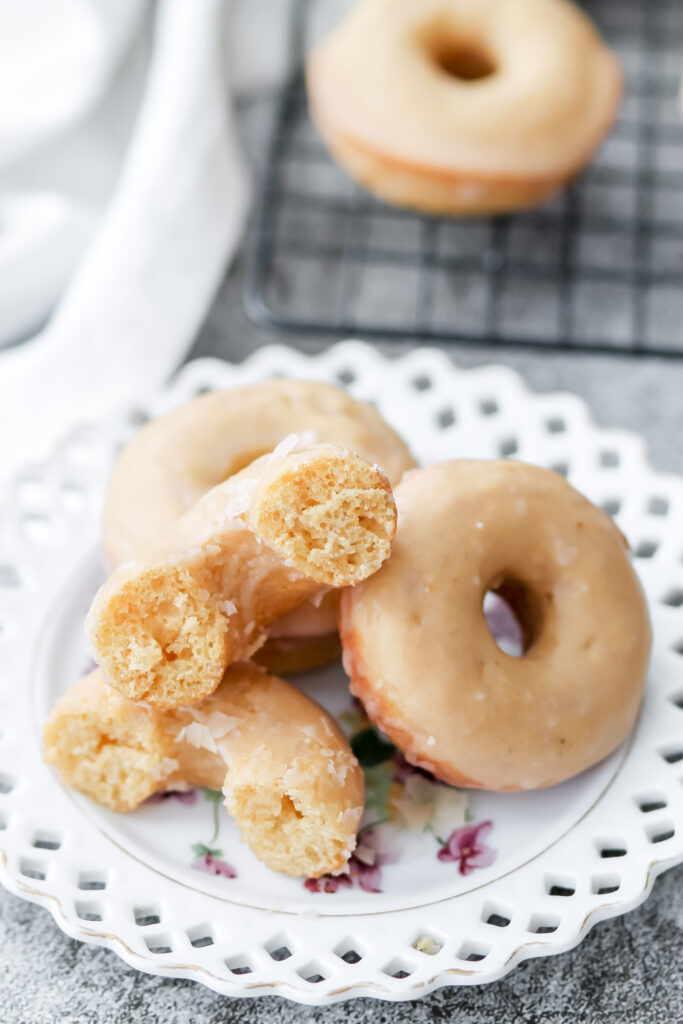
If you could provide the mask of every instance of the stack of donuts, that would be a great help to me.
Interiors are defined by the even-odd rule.
[[[130,811],[155,793],[200,785],[223,790],[226,806],[253,852],[273,870],[308,878],[346,870],[363,812],[363,774],[337,724],[328,713],[275,673],[296,672],[338,657],[340,640],[351,687],[375,725],[392,739],[410,762],[453,784],[503,791],[551,786],[594,764],[617,747],[632,726],[641,700],[650,648],[648,611],[622,535],[608,516],[550,471],[511,461],[456,460],[418,469],[406,444],[372,407],[327,384],[276,379],[239,389],[209,393],[145,426],[119,456],[110,481],[104,509],[104,546],[112,574],[92,601],[87,628],[97,667],[61,697],[44,727],[44,753],[66,783],[115,811]],[[525,647],[519,658],[503,652],[489,631],[482,604],[492,590],[508,603],[519,623]]]

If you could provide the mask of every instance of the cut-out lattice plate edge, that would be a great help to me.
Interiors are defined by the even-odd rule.
[[[392,360],[360,342],[344,342],[313,358],[280,346],[264,347],[238,367],[207,359],[188,364],[161,395],[110,424],[77,428],[45,464],[24,470],[11,489],[0,527],[0,879],[9,890],[49,909],[60,927],[72,937],[110,947],[135,968],[161,975],[192,978],[226,995],[279,994],[304,1003],[323,1004],[361,995],[395,1000],[412,999],[445,985],[481,983],[498,979],[524,958],[564,951],[576,945],[596,921],[625,912],[643,902],[657,873],[683,860],[683,810],[680,795],[683,743],[683,631],[683,543],[675,525],[683,516],[683,480],[650,469],[641,440],[628,432],[597,428],[580,399],[568,394],[534,394],[506,367],[458,370],[443,353],[423,348]],[[506,454],[553,467],[614,514],[632,542],[639,572],[650,600],[655,631],[653,666],[645,705],[618,775],[595,806],[560,840],[514,872],[456,897],[404,911],[345,915],[342,896],[338,914],[319,917],[250,909],[181,887],[120,850],[86,818],[41,761],[30,681],[42,624],[75,566],[98,541],[100,504],[112,455],[142,420],[184,402],[202,389],[249,383],[277,374],[345,383],[357,397],[374,400],[386,417],[404,432],[421,460]],[[433,955],[415,950],[413,943],[426,934],[440,947]],[[599,855],[604,843],[626,850],[619,858]]]

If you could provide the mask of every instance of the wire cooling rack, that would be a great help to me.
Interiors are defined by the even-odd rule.
[[[585,173],[553,201],[534,211],[509,217],[466,219],[425,217],[382,204],[354,185],[328,156],[309,118],[301,65],[315,29],[316,11],[326,0],[298,0],[292,25],[293,77],[281,95],[250,248],[244,300],[253,320],[278,329],[319,334],[454,341],[675,357],[683,357],[683,125],[677,92],[683,65],[683,3],[679,0],[588,0],[583,4],[620,58],[625,75],[625,94],[617,124]]]

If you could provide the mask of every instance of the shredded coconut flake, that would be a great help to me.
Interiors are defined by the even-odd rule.
[[[430,936],[424,935],[426,936],[421,936],[414,942],[413,946],[416,950],[430,955],[434,955],[442,949],[442,945],[435,942]]]
[[[244,513],[248,511],[251,505],[254,491],[257,484],[257,479],[246,478],[239,480],[233,484],[232,491],[229,496],[224,509],[224,513],[227,519],[238,519]]]
[[[367,865],[374,865],[376,860],[376,851],[369,846],[365,845],[361,842],[355,849],[355,855],[358,860]]]
[[[219,752],[213,736],[207,726],[196,721],[185,726],[179,733],[176,738],[176,742],[186,741],[196,748],[201,748],[206,749],[213,753]]]
[[[343,649],[342,654],[342,662],[344,670],[348,677],[352,675],[352,664],[353,666],[351,655],[347,649]]]
[[[179,762],[173,758],[163,758],[158,765],[154,766],[150,773],[155,780],[163,780],[179,768]]]
[[[214,739],[219,739],[235,728],[240,722],[240,718],[236,716],[231,716],[219,711],[215,711],[210,713],[205,723]]]
[[[295,433],[290,433],[277,445],[266,459],[267,463],[271,463],[285,457],[299,447],[301,440],[300,436]]]
[[[314,595],[309,599],[309,603],[315,607],[319,608],[324,598],[333,588],[328,586],[324,586],[319,592]]]
[[[331,737],[335,737],[335,733],[334,731],[325,717],[322,717],[320,720],[324,730],[327,736]],[[324,750],[323,753],[327,753]]]
[[[355,826],[356,822],[359,821],[362,814],[363,808],[361,807],[355,807],[353,808],[348,808],[344,811],[339,813],[338,817],[338,821],[346,827]]]
[[[327,772],[332,776],[339,785],[343,785],[346,779],[348,772],[348,766],[344,759],[344,755],[340,753],[338,756],[339,763],[335,763],[335,757],[330,758],[327,763]]]

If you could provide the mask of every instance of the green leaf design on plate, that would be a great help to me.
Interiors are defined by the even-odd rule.
[[[207,788],[203,789],[204,798],[209,801],[220,804],[223,798],[223,795],[221,791]]]
[[[208,788],[203,788],[204,799],[213,804],[213,818],[214,830],[210,842],[214,842],[217,838],[220,830],[219,810],[223,800],[223,795],[222,791]]]
[[[382,739],[373,727],[369,727],[353,736],[350,742],[351,748],[362,768],[371,768],[389,760],[395,755],[397,749],[393,743]]]
[[[222,857],[223,850],[216,848],[212,848],[202,843],[191,844],[191,849],[197,858],[201,858],[207,855],[211,855],[215,859]]]
[[[366,811],[374,811],[378,816],[380,820],[385,820],[391,816],[389,812],[389,796],[394,777],[395,765],[384,763],[364,770],[366,793]]]

